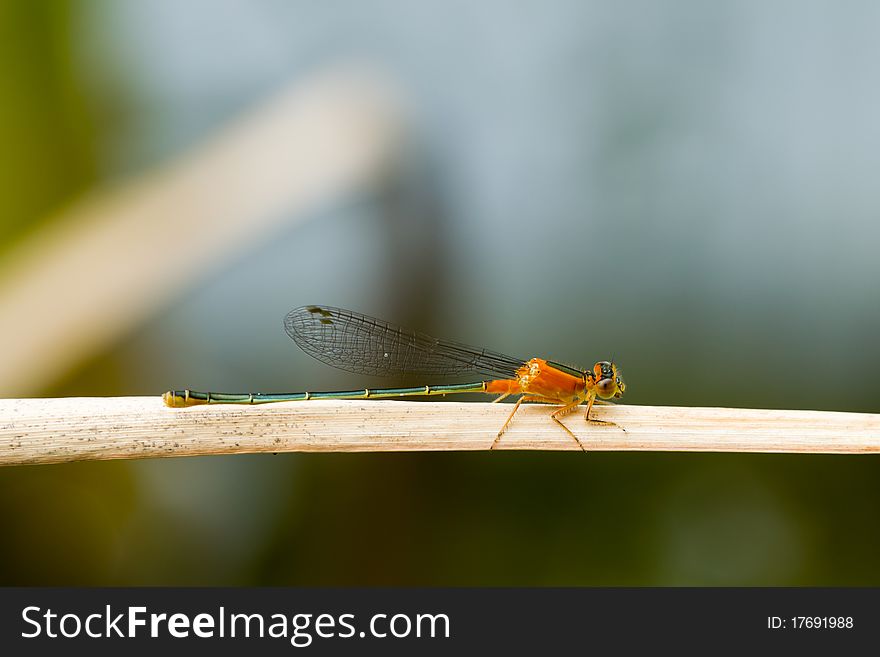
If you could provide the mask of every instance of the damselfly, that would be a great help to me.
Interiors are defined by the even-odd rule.
[[[451,376],[472,374],[490,377],[473,383],[466,383],[397,388],[362,389],[350,391],[279,393],[223,393],[174,390],[164,393],[163,400],[169,407],[184,407],[205,404],[256,404],[291,401],[389,398],[474,393],[495,394],[497,402],[511,395],[521,395],[491,445],[493,449],[523,402],[539,402],[561,405],[549,415],[584,449],[579,439],[558,418],[586,402],[585,420],[589,422],[611,424],[590,418],[590,412],[597,399],[621,398],[626,386],[617,365],[609,361],[599,361],[589,370],[582,370],[541,358],[521,359],[451,341],[442,340],[351,311],[325,306],[304,306],[293,310],[285,316],[284,326],[287,333],[303,351],[328,365],[357,374],[389,376],[403,374],[426,376]]]

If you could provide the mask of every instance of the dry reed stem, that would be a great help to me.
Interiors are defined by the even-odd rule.
[[[265,452],[487,451],[511,407],[505,404],[444,402],[362,401],[308,401],[249,406],[222,405],[175,409],[165,407],[159,396],[151,397],[31,399],[0,399],[0,465]],[[590,451],[698,451],[727,452],[880,453],[880,415],[838,412],[634,406],[621,405],[597,407],[596,416],[617,426],[584,423],[582,412],[568,416],[564,421]],[[499,443],[498,450],[579,450],[574,441],[548,418],[550,408],[542,405],[524,405]]]

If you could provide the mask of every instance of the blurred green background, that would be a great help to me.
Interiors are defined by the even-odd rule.
[[[342,67],[366,68],[383,77],[403,110],[394,166],[370,184],[349,186],[304,210],[283,212],[265,235],[178,284],[135,325],[43,380],[37,391],[6,385],[5,396],[157,395],[169,387],[237,391],[323,389],[376,385],[309,360],[284,336],[280,321],[289,308],[313,302],[349,307],[425,331],[507,352],[587,365],[612,353],[628,377],[625,403],[879,411],[880,96],[880,5],[869,2],[523,2],[223,2],[121,1],[37,3],[7,0],[0,9],[0,256],[12,259],[33,237],[65,220],[64,207],[172,164],[277,91]],[[521,585],[880,585],[880,464],[875,456],[503,453],[244,456],[0,468],[0,584]],[[140,243],[118,242],[103,265],[124,270]],[[23,320],[30,327],[64,320],[49,303]],[[240,189],[262,178],[259,161],[241,168]],[[156,255],[155,277],[174,277],[177,264]],[[237,185],[216,185],[218,202],[234,204]]]

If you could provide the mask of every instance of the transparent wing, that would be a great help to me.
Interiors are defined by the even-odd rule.
[[[476,373],[495,377],[512,378],[524,360],[455,342],[442,340],[355,312],[326,306],[305,306],[289,311],[284,320],[285,331],[303,351],[320,361],[343,370],[361,374],[387,376],[398,374],[411,374],[431,376],[445,376]]]

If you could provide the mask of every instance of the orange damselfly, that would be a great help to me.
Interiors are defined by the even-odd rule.
[[[164,402],[171,407],[185,407],[206,404],[257,404],[277,402],[337,399],[369,399],[473,393],[495,394],[497,402],[513,394],[520,396],[492,444],[494,448],[523,402],[542,402],[561,406],[550,413],[550,418],[560,426],[586,451],[579,439],[558,418],[586,402],[585,421],[610,425],[589,416],[596,399],[621,398],[626,388],[619,368],[611,361],[598,361],[590,370],[582,370],[541,358],[521,359],[451,341],[442,340],[355,312],[327,306],[305,306],[289,311],[284,320],[285,331],[304,352],[327,364],[352,373],[387,376],[398,374],[411,374],[425,376],[448,376],[475,374],[494,377],[470,383],[375,389],[367,388],[350,391],[280,393],[223,393],[174,390],[163,393]]]

